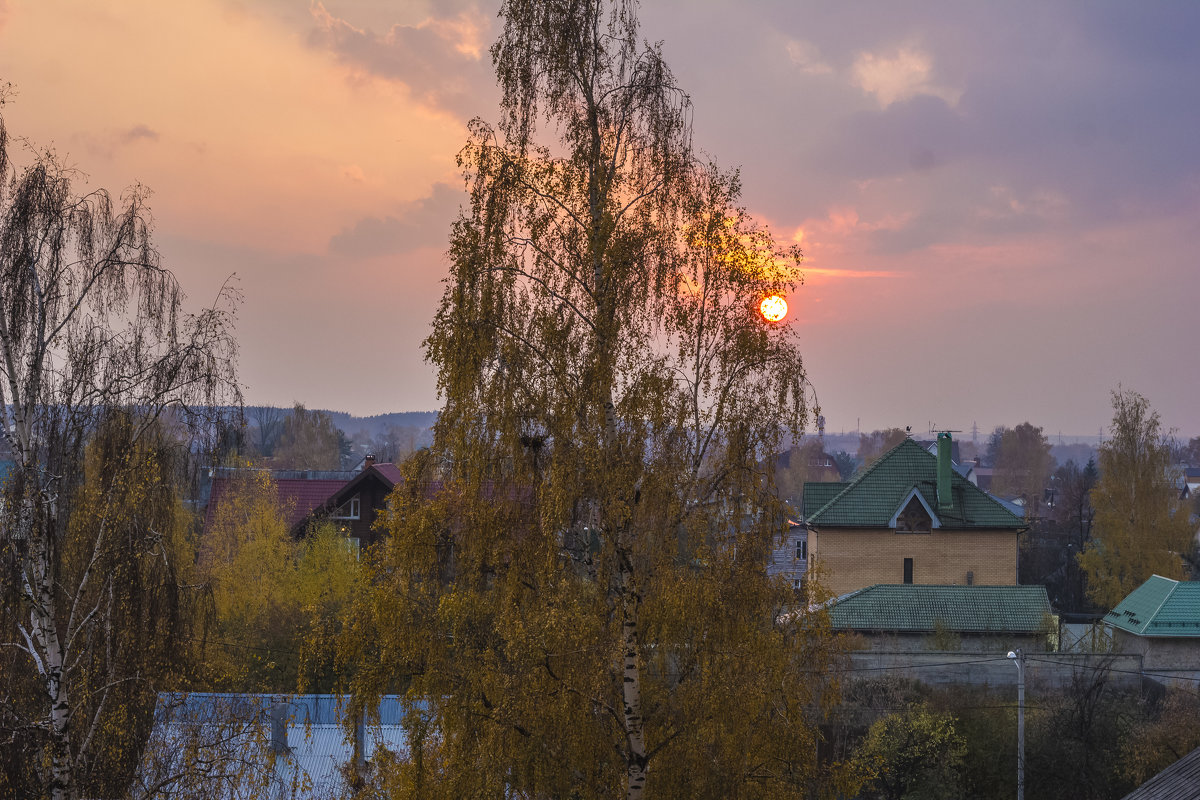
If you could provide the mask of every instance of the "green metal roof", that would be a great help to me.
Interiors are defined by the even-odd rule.
[[[937,458],[911,439],[905,439],[848,484],[838,484],[844,488],[819,507],[809,508],[809,492],[823,484],[808,483],[804,485],[806,522],[817,527],[887,527],[911,491],[916,488],[930,509],[934,509],[943,529],[1018,529],[1024,527],[1024,521],[1006,509],[996,500],[956,472],[951,471],[951,504],[948,510],[939,510],[937,494]],[[822,490],[818,488],[815,498],[820,499]]]
[[[1052,613],[1045,586],[970,586],[956,585],[882,584],[868,587],[836,599],[829,610],[831,625],[834,629],[866,631],[916,632],[934,632],[939,624],[948,632],[965,633],[1004,633],[1035,634],[1043,631],[1047,616]]]
[[[1200,637],[1200,582],[1180,582],[1157,575],[1153,575],[1130,594],[1105,616],[1105,622],[1113,626],[1141,636],[1168,637]]]
[[[850,484],[846,482],[805,482],[803,492],[803,514],[806,519],[826,504]]]

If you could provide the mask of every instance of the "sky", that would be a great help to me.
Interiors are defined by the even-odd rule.
[[[693,100],[694,143],[717,163],[742,169],[745,206],[783,241],[803,246],[805,285],[788,299],[792,324],[829,431],[899,427],[969,430],[1032,421],[1050,435],[1096,435],[1110,421],[1112,389],[1139,390],[1181,436],[1200,435],[1200,46],[1200,4],[1173,2],[847,2],[661,0],[641,6],[642,36],[660,42],[677,81]],[[210,303],[228,279],[239,287],[240,372],[248,404],[304,404],[362,415],[438,408],[435,378],[421,348],[441,294],[449,227],[465,197],[455,160],[470,118],[499,119],[489,47],[499,29],[496,0],[192,0],[186,4],[143,0],[0,0],[0,81],[16,88],[2,112],[10,133],[56,153],[79,171],[80,188],[149,186],[158,247],[196,307]]]

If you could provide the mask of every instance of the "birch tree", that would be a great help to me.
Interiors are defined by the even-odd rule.
[[[159,669],[141,657],[169,633],[179,608],[155,593],[177,588],[168,525],[173,514],[172,495],[163,488],[173,472],[163,465],[169,451],[187,455],[200,451],[198,437],[215,430],[205,415],[223,402],[237,402],[229,295],[224,291],[217,305],[194,316],[182,313],[183,292],[153,247],[145,189],[135,187],[116,199],[102,189],[77,195],[72,184],[79,177],[48,152],[22,151],[26,166],[15,167],[0,119],[0,428],[16,464],[5,489],[0,539],[4,599],[1,641],[11,673],[4,680],[30,688],[29,705],[5,708],[19,735],[35,749],[24,756],[38,771],[47,797],[75,798],[84,790],[113,791],[99,775],[99,743],[113,728],[113,715],[129,709],[127,690],[151,691]]]
[[[1088,599],[1105,609],[1113,607],[1155,573],[1173,579],[1185,579],[1185,559],[1195,547],[1192,538],[1195,531],[1186,504],[1179,498],[1178,469],[1172,463],[1171,452],[1158,416],[1144,396],[1132,390],[1117,390],[1112,395],[1114,413],[1109,438],[1099,449],[1099,478],[1091,492],[1091,505],[1094,510],[1092,537],[1078,558],[1087,578]]]
[[[350,615],[340,657],[359,668],[351,686],[365,708],[378,693],[406,688],[413,713],[413,750],[381,771],[390,791],[440,797],[800,796],[814,779],[815,717],[831,696],[825,676],[831,645],[820,615],[792,610],[792,590],[765,577],[766,556],[785,519],[771,488],[771,459],[787,430],[797,439],[809,415],[805,372],[791,325],[769,323],[755,311],[763,296],[797,290],[799,252],[782,248],[740,206],[738,176],[698,162],[691,146],[691,106],[656,46],[642,43],[633,2],[511,0],[502,6],[503,32],[491,50],[503,98],[499,125],[474,120],[460,158],[471,199],[451,232],[451,274],[426,347],[444,400],[432,450],[411,460],[385,523],[391,535],[368,566],[370,587]]]

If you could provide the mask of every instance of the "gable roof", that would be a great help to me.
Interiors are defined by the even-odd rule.
[[[272,472],[273,482],[276,488],[279,507],[286,510],[286,522],[289,529],[306,519],[313,510],[321,506],[348,481],[347,477],[336,477],[307,478],[303,477],[279,477],[279,472]],[[238,481],[244,480],[256,470],[221,470],[212,480],[205,518],[205,528],[210,528],[217,508],[234,491]]]
[[[826,504],[849,485],[849,482],[805,482],[803,489],[803,506],[802,513],[806,519]]]
[[[1200,582],[1181,582],[1157,575],[1153,575],[1140,586],[1134,590],[1104,617],[1104,621],[1112,626],[1140,636],[1165,637],[1200,637]]]
[[[833,629],[914,633],[933,632],[939,624],[948,631],[963,633],[1009,633],[1032,634],[1040,633],[1051,610],[1045,586],[963,586],[957,585],[881,584],[868,587],[838,598],[829,608],[830,622]]]
[[[402,473],[396,465],[388,462],[373,465],[361,471],[348,481],[344,481],[320,503],[312,507],[301,517],[289,524],[294,534],[298,533],[313,514],[324,512],[331,512],[347,502],[362,489],[363,484],[370,481],[379,483],[385,492],[389,492],[399,483],[403,481]]]
[[[955,471],[951,471],[951,506],[944,510],[937,503],[937,458],[911,439],[906,439],[884,455],[821,506],[806,514],[807,523],[813,526],[886,528],[900,506],[915,487],[929,506],[937,509],[943,529],[1022,529],[1025,522]],[[814,484],[805,484],[805,511],[809,512],[808,493]]]
[[[1193,800],[1200,795],[1200,747],[1184,756],[1126,796],[1121,800]]]

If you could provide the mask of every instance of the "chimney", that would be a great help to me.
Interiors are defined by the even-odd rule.
[[[375,453],[368,453],[365,457],[364,461],[363,472],[369,469],[376,463],[376,457]]]
[[[937,502],[939,511],[950,511],[953,505],[951,495],[952,475],[951,457],[952,445],[951,433],[943,431],[938,433],[937,440]]]

